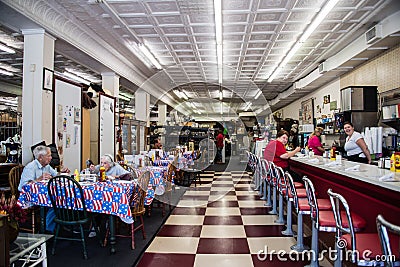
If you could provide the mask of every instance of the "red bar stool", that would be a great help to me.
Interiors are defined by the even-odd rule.
[[[280,167],[276,167],[277,173],[277,185],[276,185],[279,195],[279,205],[278,218],[275,222],[275,223],[280,224],[285,224],[284,214],[283,205],[284,197],[286,194],[286,187],[284,173],[283,169]]]
[[[350,208],[347,202],[343,196],[329,189],[328,192],[333,210],[336,226],[336,236],[335,249],[338,253],[334,265],[336,267],[341,267],[343,260],[343,249],[347,248],[346,257],[350,255],[351,262],[360,266],[383,266],[382,262],[374,260],[382,254],[382,252],[379,241],[379,237],[377,233],[356,233],[358,227],[357,226],[359,218],[353,214],[350,213]],[[364,254],[367,258],[364,258]]]
[[[293,236],[294,234],[293,230],[292,229],[292,204],[296,199],[296,202],[298,202],[298,198],[307,198],[306,191],[303,187],[303,184],[294,182],[291,176],[288,172],[285,172],[283,181],[284,183],[285,188],[283,192],[285,196],[287,204],[287,207],[286,230],[280,232],[284,235],[289,236]]]
[[[272,210],[268,212],[268,214],[275,215],[277,215],[278,214],[277,209],[277,187],[278,173],[276,165],[272,162],[271,161],[269,162],[270,166],[270,177],[269,175],[270,181],[269,183],[271,187],[272,185]]]
[[[312,192],[315,192],[314,187],[312,183],[308,178],[304,177],[306,193],[306,198],[299,198],[295,195],[293,199],[293,203],[296,212],[298,216],[297,223],[298,224],[297,243],[291,247],[291,249],[300,252],[304,251],[309,249],[309,247],[304,245],[303,240],[303,215],[311,215],[311,208],[309,204],[308,199],[309,199],[308,194],[312,194]],[[329,199],[317,199],[317,206],[318,210],[331,210],[331,204]],[[291,177],[289,181],[293,181]]]
[[[260,191],[257,193],[260,195],[262,195],[262,184],[261,177],[262,171],[261,158],[255,155],[256,160],[255,171],[254,177],[255,183],[255,189],[253,190],[258,191],[256,190]]]
[[[376,220],[379,238],[383,255],[385,256],[383,260],[384,260],[385,266],[392,267],[396,266],[400,266],[399,240],[400,234],[400,226],[395,225],[385,220],[382,215],[378,215]],[[389,233],[394,234],[394,236],[390,236]]]
[[[261,184],[263,193],[261,198],[259,199],[265,200],[268,202],[264,205],[267,207],[271,207],[271,201],[270,196],[271,198],[271,192],[268,179],[269,171],[269,164],[267,160],[265,159],[260,159],[261,169]]]
[[[309,186],[310,194],[307,194],[308,201],[310,208],[310,213],[312,221],[312,240],[311,247],[312,255],[311,261],[309,266],[316,267],[314,266],[319,266],[318,259],[319,250],[318,247],[318,235],[319,231],[330,232],[336,232],[336,221],[332,210],[322,210],[320,211],[318,206],[314,188],[311,182],[307,177],[303,177],[305,184]],[[366,226],[366,221],[361,217],[353,213],[353,225],[355,231],[360,231]],[[340,217],[342,222],[345,227],[349,227],[349,223],[345,213],[340,213]]]

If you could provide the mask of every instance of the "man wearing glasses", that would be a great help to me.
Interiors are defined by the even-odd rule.
[[[45,146],[40,145],[36,147],[33,151],[34,157],[35,159],[26,165],[21,175],[21,179],[18,188],[19,191],[21,191],[23,186],[28,183],[35,181],[41,181],[48,180],[58,174],[49,164],[52,158],[50,148]],[[46,230],[52,232],[55,230],[54,216],[55,218],[54,211],[51,207],[47,212],[46,221]],[[67,168],[63,168],[61,172],[65,173],[69,173],[71,171]]]

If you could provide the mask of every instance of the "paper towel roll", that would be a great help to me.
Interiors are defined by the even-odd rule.
[[[326,144],[326,136],[324,135],[319,136],[321,137],[321,144],[324,145]]]
[[[376,127],[378,128],[377,131],[377,145],[378,143],[376,153],[382,153],[383,136],[383,127]]]
[[[377,127],[372,127],[370,128],[371,130],[371,137],[372,145],[374,153],[377,153]]]
[[[371,138],[371,132],[369,127],[365,127],[364,139],[369,149],[371,155],[372,154],[374,153],[373,146]]]

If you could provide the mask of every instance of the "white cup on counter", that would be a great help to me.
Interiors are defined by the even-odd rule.
[[[336,162],[337,162],[341,163],[342,159],[342,155],[338,154],[337,156],[336,154]]]

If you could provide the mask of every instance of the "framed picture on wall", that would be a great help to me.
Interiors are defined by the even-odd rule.
[[[301,101],[302,117],[303,124],[313,124],[314,115],[313,104],[313,99],[311,98],[307,100],[302,102]]]
[[[54,81],[54,72],[52,70],[45,68],[43,70],[43,89],[46,90],[53,91],[54,85],[53,87]]]

